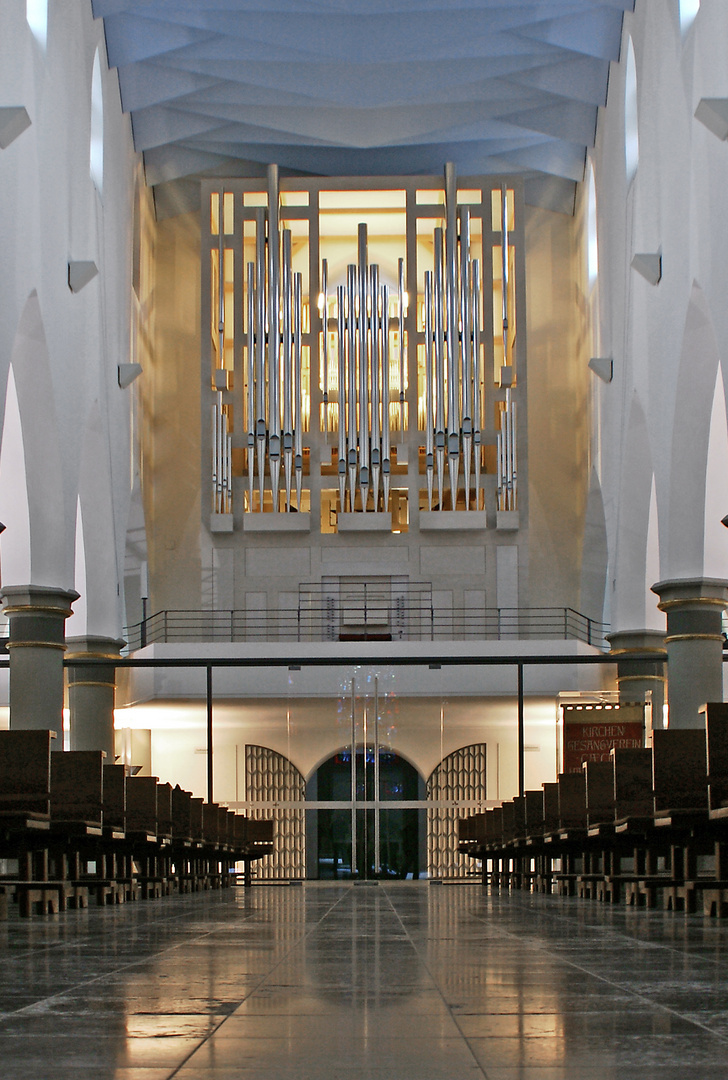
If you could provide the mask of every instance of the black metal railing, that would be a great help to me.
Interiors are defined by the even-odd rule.
[[[387,606],[381,599],[341,603],[337,597],[315,602],[310,600],[291,610],[265,611],[236,609],[224,610],[164,610],[124,629],[124,636],[131,651],[157,643],[216,643],[293,641],[302,642],[377,640],[403,641],[576,640],[601,649],[608,648],[604,637],[609,627],[569,607],[511,608],[436,607],[428,598],[426,603],[411,597],[397,599]]]

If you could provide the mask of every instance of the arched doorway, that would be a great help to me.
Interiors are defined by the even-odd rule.
[[[316,810],[316,876],[321,879],[341,879],[356,878],[368,880],[417,878],[425,867],[420,846],[426,827],[424,811],[415,807],[395,804],[419,801],[424,797],[424,782],[414,767],[402,757],[390,750],[380,748],[378,762],[373,748],[358,746],[353,770],[351,748],[341,749],[321,764],[309,782],[307,797],[336,805]]]

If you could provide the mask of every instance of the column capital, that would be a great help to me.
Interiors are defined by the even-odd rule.
[[[46,614],[66,618],[72,614],[71,604],[79,598],[79,593],[73,590],[65,590],[53,587],[33,585],[11,585],[0,588],[0,598],[4,603],[5,615],[20,614]]]
[[[728,605],[728,580],[713,578],[700,577],[696,578],[676,579],[663,580],[654,584],[650,589],[660,597],[659,610],[668,612],[671,608],[686,607],[690,605],[722,608]]]
[[[88,658],[113,661],[119,658],[122,649],[127,643],[125,639],[94,635],[83,635],[81,636],[66,637],[66,643],[67,649],[66,660],[83,659]]]
[[[653,653],[666,656],[665,634],[663,631],[643,629],[628,630],[614,631],[604,636],[610,645],[610,652],[615,655],[633,653]]]
[[[46,586],[27,584],[6,586],[0,592],[9,624],[7,647],[10,658],[10,729],[47,729],[62,730],[62,715],[64,691],[63,655],[65,650],[65,621],[72,613],[72,603],[80,596],[76,591]]]

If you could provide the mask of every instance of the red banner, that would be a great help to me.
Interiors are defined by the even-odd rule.
[[[583,706],[563,705],[563,772],[580,772],[583,762],[608,761],[611,748],[638,748],[644,746],[644,724],[643,705],[629,705],[616,706]]]

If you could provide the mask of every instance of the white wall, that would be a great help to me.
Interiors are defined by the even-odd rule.
[[[89,0],[50,0],[46,47],[37,42],[26,21],[26,0],[3,0],[0,39],[0,106],[25,106],[32,124],[0,154],[0,424],[4,415],[10,364],[17,392],[26,478],[0,475],[0,504],[7,531],[2,548],[2,580],[5,585],[29,583],[73,589],[77,506],[80,497],[86,560],[86,619],[71,621],[67,632],[118,635],[121,628],[122,569],[130,482],[129,413],[131,391],[118,388],[117,364],[130,361],[131,208],[134,173],[138,165],[132,146],[129,121],[121,111],[116,73],[107,70],[102,22],[93,20]],[[91,83],[97,49],[103,93],[103,189],[100,194],[90,176]],[[68,283],[68,260],[94,260],[100,272],[80,293],[71,293]],[[2,453],[3,462],[19,458],[17,424],[11,424]],[[12,545],[13,531],[22,529],[30,524],[30,562],[26,545]],[[27,508],[12,496],[11,487],[27,488]]]
[[[680,33],[677,0],[637,0],[634,13],[625,16],[621,63],[611,65],[608,106],[601,111],[594,154],[599,230],[599,292],[601,355],[614,358],[614,380],[608,386],[595,378],[600,436],[598,463],[609,547],[608,602],[613,630],[665,626],[648,589],[659,578],[705,575],[728,577],[728,534],[718,524],[728,510],[718,473],[728,462],[724,395],[715,394],[717,374],[725,382],[728,371],[728,264],[725,258],[728,242],[728,147],[693,117],[702,97],[728,97],[728,6],[721,0],[704,0],[688,33]],[[628,34],[632,37],[636,63],[640,161],[633,182],[627,185],[624,146],[624,94]],[[651,285],[629,266],[634,254],[662,250],[664,275],[658,285]],[[654,476],[653,514],[649,509]]]

